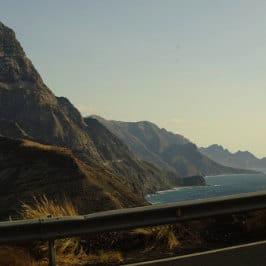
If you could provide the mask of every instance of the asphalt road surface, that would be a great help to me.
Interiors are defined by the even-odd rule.
[[[221,249],[198,253],[188,255],[165,259],[139,263],[125,265],[128,266],[163,266],[225,266],[266,266],[266,241],[262,241],[258,242],[242,245]]]

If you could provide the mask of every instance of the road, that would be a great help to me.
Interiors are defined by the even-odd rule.
[[[242,245],[221,249],[198,253],[188,255],[165,259],[159,260],[140,263],[131,264],[123,265],[126,266],[161,266],[223,266],[266,266],[266,241],[262,241],[258,242]]]

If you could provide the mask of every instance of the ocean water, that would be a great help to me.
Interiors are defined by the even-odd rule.
[[[266,190],[266,173],[264,174],[253,174],[229,175],[209,176],[205,177],[206,182],[207,186],[201,186],[179,187],[171,189],[172,190],[159,191],[154,194],[147,195],[146,198],[150,203],[155,204],[160,204],[177,202],[182,201],[200,199],[216,197],[237,194],[252,192],[256,192]]]

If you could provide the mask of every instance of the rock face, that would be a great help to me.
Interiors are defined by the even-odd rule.
[[[14,32],[10,29],[5,26],[0,22],[0,56],[1,60],[0,61],[0,81],[5,83],[12,84],[18,83],[23,81],[26,82],[41,82],[41,79],[39,75],[32,65],[29,59],[27,59],[23,50],[21,46],[17,40],[16,40]]]
[[[127,145],[132,152],[142,159],[152,163],[158,167],[162,169],[166,169],[170,171],[175,171],[174,167],[164,161],[160,154],[168,147],[175,144],[179,145],[189,143],[189,140],[180,135],[169,132],[164,129],[161,129],[154,124],[148,121],[134,122],[109,121],[99,116],[91,116],[96,119]]]
[[[92,142],[85,132],[86,125],[78,111],[75,108],[67,99],[55,96],[46,86],[30,61],[26,56],[13,31],[0,23],[0,115],[0,119],[14,122],[31,138],[41,142],[61,146],[66,146],[78,152],[84,152],[88,160],[92,159],[99,159],[99,156]]]
[[[96,119],[110,130],[115,135],[128,145],[129,149],[133,152],[140,158],[148,161],[163,169],[173,171],[177,173],[182,177],[196,175],[200,173],[207,175],[239,173],[244,173],[246,170],[235,169],[221,165],[213,161],[199,152],[197,146],[192,143],[187,139],[180,135],[174,134],[158,127],[155,125],[147,121],[137,122],[131,122],[109,121],[97,116],[92,116]]]
[[[8,120],[0,120],[0,135],[7,136],[8,136],[12,138],[21,138],[28,139],[29,137],[23,129],[15,122]]]
[[[228,149],[226,149],[220,145],[215,144],[205,148],[200,148],[200,152],[201,152],[208,157],[216,162],[227,166],[240,168],[247,169],[266,169],[266,158],[259,159],[251,153],[247,151],[239,151],[235,153],[231,153]]]
[[[110,166],[117,173],[123,176],[126,176],[127,181],[131,182],[132,186],[138,191],[143,191],[144,194],[152,193],[160,189],[166,189],[175,186],[180,186],[182,181],[178,175],[155,167],[151,164],[141,160],[136,157],[120,139],[113,134],[96,119],[92,118],[85,118],[85,122],[87,123],[87,131],[94,143],[99,153],[105,162],[105,165]]]

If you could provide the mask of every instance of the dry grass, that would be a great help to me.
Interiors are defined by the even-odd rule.
[[[111,263],[118,263],[123,261],[123,257],[121,253],[117,251],[107,251],[101,250],[98,255],[98,259],[99,263],[106,263],[104,264]]]
[[[68,148],[55,146],[43,144],[36,142],[28,140],[23,140],[23,142],[21,144],[22,148],[23,147],[33,148],[45,151],[54,151],[58,153],[66,154],[71,155],[72,153]]]
[[[86,266],[87,265],[104,264],[109,265],[111,262],[111,264],[115,264],[122,263],[123,261],[123,257],[120,251],[110,251],[100,250],[98,254],[92,254],[88,255],[87,262]]]
[[[19,214],[20,214],[23,219],[31,219],[48,217],[50,216],[55,217],[70,216],[74,216],[78,215],[78,214],[74,206],[71,201],[70,201],[65,198],[60,204],[55,201],[49,199],[44,195],[42,196],[33,198],[33,205],[22,203],[21,208],[22,209]]]
[[[74,206],[70,201],[65,198],[61,204],[49,199],[44,195],[38,198],[36,197],[33,198],[33,204],[31,205],[24,203],[22,203],[20,214],[23,219],[30,219],[50,217],[74,216],[78,214]],[[67,238],[65,239],[60,239],[55,241],[55,244],[58,262],[63,265],[71,265],[70,263],[74,263],[72,265],[80,265],[79,263],[87,257],[80,242],[80,238]],[[46,256],[48,251],[48,244],[45,242],[37,242],[34,248],[35,252],[41,254],[42,256]]]
[[[123,259],[121,253],[114,251],[105,251],[101,250],[98,254],[87,254],[84,250],[83,246],[81,243],[80,238],[68,238],[66,239],[60,239],[55,241],[56,253],[56,260],[58,265],[63,266],[67,266],[74,265],[78,266],[91,264],[92,265],[99,263],[120,263]],[[65,198],[60,205],[57,201],[50,200],[45,196],[43,196],[38,198],[34,196],[32,205],[24,203],[22,203],[20,214],[23,219],[27,219],[42,218],[50,216],[54,217],[67,216],[74,216],[78,214],[74,206],[70,201]],[[48,248],[48,244],[45,242],[37,242],[33,248],[33,253],[37,254],[43,258],[47,257]]]
[[[57,150],[58,148],[54,146],[48,145],[46,145],[32,141],[28,140],[23,140],[23,144],[22,142],[21,146],[26,147],[33,147],[38,148],[44,150]]]
[[[179,246],[180,244],[175,234],[174,227],[171,225],[164,225],[160,226],[157,226],[144,228],[140,228],[133,230],[133,234],[139,235],[143,235],[148,238],[150,239],[154,239],[154,241],[148,241],[151,246],[153,242],[156,246],[158,243],[161,247],[162,245],[165,247],[171,250]]]

